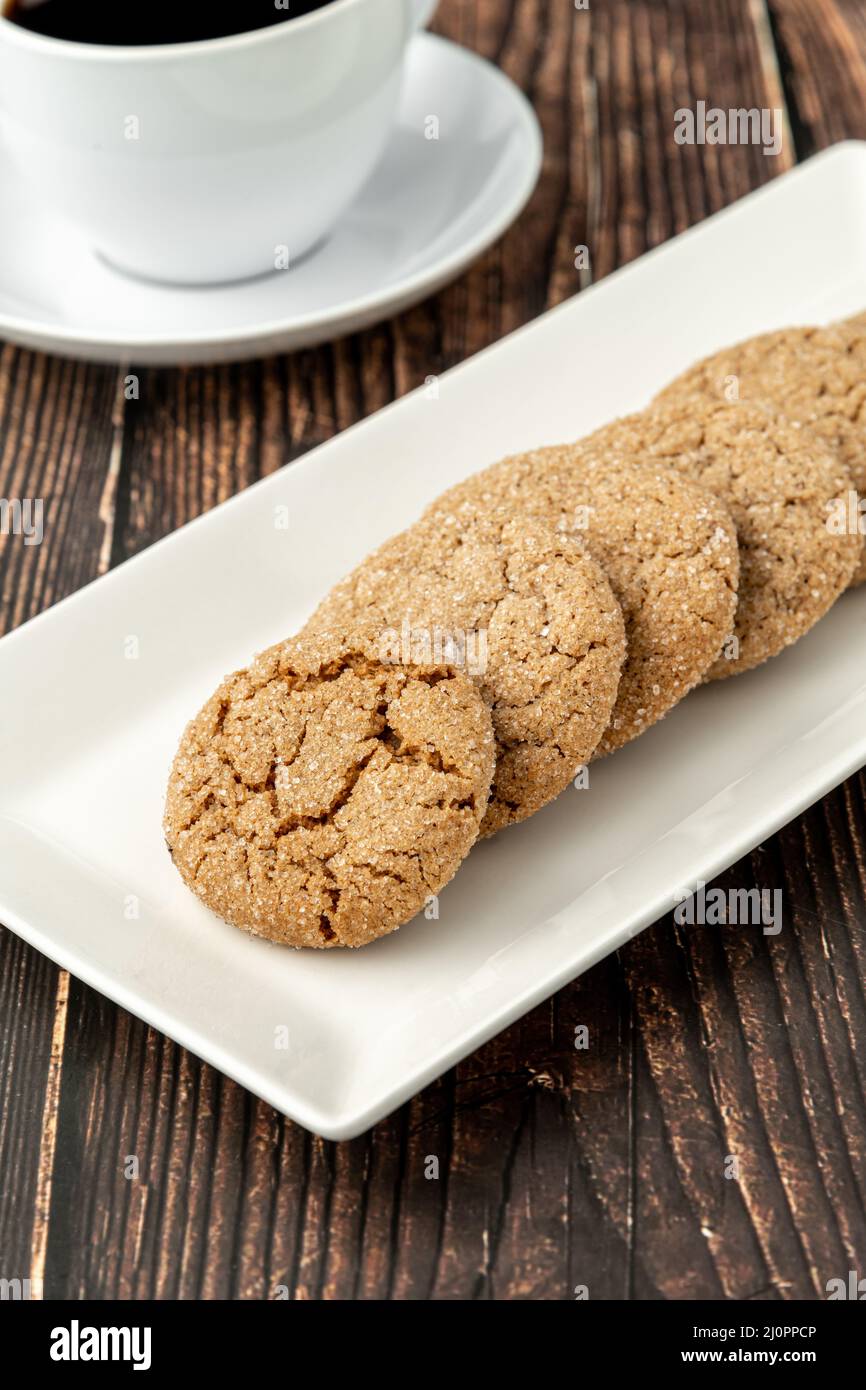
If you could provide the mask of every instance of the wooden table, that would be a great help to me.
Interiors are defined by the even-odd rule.
[[[668,917],[466,1060],[368,1135],[340,1146],[317,1140],[3,931],[0,941],[0,1276],[43,1278],[46,1298],[272,1299],[283,1285],[293,1298],[570,1298],[584,1284],[593,1299],[820,1298],[828,1278],[866,1271],[866,840],[862,773],[782,831],[722,878],[721,886],[784,885],[787,923],[778,938],[730,928],[679,928]],[[837,139],[866,136],[866,11],[855,0],[591,0],[589,13],[563,0],[442,0],[435,28],[500,65],[530,96],[545,130],[544,170],[537,192],[517,225],[459,281],[419,307],[360,335],[296,355],[215,369],[140,370],[140,400],[125,401],[121,371],[30,354],[7,344],[0,355],[0,496],[42,496],[52,523],[42,547],[0,539],[2,627],[7,631],[152,541],[583,288],[572,248],[588,245],[595,280]],[[676,145],[673,110],[697,103],[784,108],[789,132],[778,159],[752,147]],[[574,1025],[587,1024],[593,1046],[574,1051]],[[425,1156],[439,1156],[440,1180],[425,1179]],[[139,1156],[139,1180],[124,1177],[125,1156]],[[724,1178],[729,1155],[739,1161],[739,1181]]]

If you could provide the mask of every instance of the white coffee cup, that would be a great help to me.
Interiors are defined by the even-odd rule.
[[[382,153],[392,125],[407,43],[435,6],[430,0],[332,0],[321,9],[259,30],[199,42],[141,47],[105,46],[51,39],[0,17],[0,136],[6,151],[38,189],[42,200],[84,231],[96,250],[118,268],[147,278],[184,283],[225,282],[288,267],[327,236],[365,182]]]

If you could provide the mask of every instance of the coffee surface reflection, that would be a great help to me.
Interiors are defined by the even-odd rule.
[[[277,0],[236,0],[232,3],[221,3],[217,0],[1,0],[0,13],[13,23],[32,32],[56,39],[102,45],[137,46],[186,43],[250,32],[295,19],[326,7],[333,0],[289,0],[283,5]]]

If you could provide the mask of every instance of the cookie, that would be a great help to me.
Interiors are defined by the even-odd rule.
[[[225,679],[184,732],[171,770],[164,821],[167,843],[181,876],[207,907],[232,924],[278,943],[318,948],[359,947],[395,930],[419,911],[449,881],[476,838],[487,803],[494,759],[490,714],[473,681],[443,661],[404,666],[381,661],[376,640],[322,633],[274,646]]]
[[[660,404],[695,393],[716,399],[763,401],[782,411],[790,423],[810,429],[836,454],[839,460],[850,473],[855,491],[866,497],[866,324],[848,323],[824,329],[813,327],[791,328],[751,338],[704,359],[672,382],[656,399]],[[866,556],[861,543],[861,556],[851,584],[866,581]]]
[[[545,448],[501,460],[448,491],[429,508],[426,517],[459,517],[463,511],[503,506],[519,517],[539,516],[562,534],[577,535],[606,574],[625,618],[627,655],[610,723],[596,750],[596,756],[615,750],[656,722],[699,681],[716,658],[733,627],[738,569],[736,533],[727,509],[710,491],[670,470],[594,457],[577,444]]]
[[[413,643],[452,642],[450,653],[477,680],[491,710],[496,743],[496,767],[490,801],[481,831],[485,836],[529,816],[561,792],[590,758],[611,717],[626,648],[621,610],[604,575],[580,545],[538,519],[514,519],[504,510],[466,508],[458,515],[426,518],[385,543],[331,591],[306,627],[377,623],[384,640],[408,647]]]
[[[618,420],[591,435],[585,444],[612,459],[641,460],[651,466],[664,465],[699,481],[727,505],[737,530],[740,564],[734,631],[735,640],[706,672],[705,680],[724,678],[754,667],[799,638],[818,621],[848,585],[859,560],[860,548],[857,536],[834,533],[826,526],[835,500],[852,484],[835,455],[807,432],[787,423],[778,413],[760,405],[686,398],[668,405]]]

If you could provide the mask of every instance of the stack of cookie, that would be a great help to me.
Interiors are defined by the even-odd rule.
[[[530,816],[566,788],[593,758],[614,751],[654,724],[700,681],[724,678],[752,668],[802,636],[848,586],[866,579],[857,497],[866,491],[866,320],[826,329],[792,329],[755,338],[699,363],[670,385],[646,412],[615,421],[577,443],[540,449],[495,463],[443,495],[410,528],[388,541],[329,592],[298,637],[273,647],[224,681],[184,733],[170,775],[165,814],[166,838],[177,869],[200,900],[228,922],[274,941],[308,947],[361,946],[397,928],[434,900],[474,843]]]

